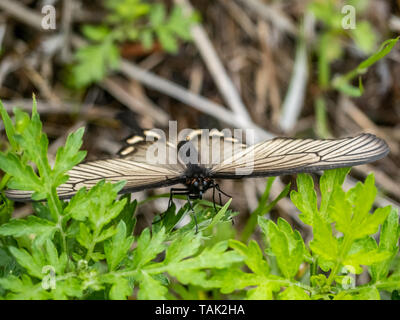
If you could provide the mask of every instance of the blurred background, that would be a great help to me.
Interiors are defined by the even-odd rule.
[[[179,128],[255,128],[257,140],[281,136],[321,138],[344,137],[363,132],[371,132],[386,140],[392,150],[389,156],[372,164],[355,167],[346,182],[348,188],[373,171],[380,191],[376,205],[383,206],[389,204],[400,207],[400,45],[395,40],[400,31],[400,1],[376,0],[274,0],[177,0],[173,1],[119,0],[86,1],[82,0],[0,0],[0,97],[9,112],[16,106],[29,111],[32,105],[32,92],[36,95],[44,129],[50,140],[50,157],[54,156],[57,148],[63,144],[68,134],[80,127],[86,127],[83,149],[88,150],[88,160],[113,156],[121,147],[123,139],[141,128],[159,128],[168,130],[168,121],[176,120]],[[236,219],[235,227],[240,228],[258,204],[258,199],[265,189],[267,179],[248,179],[241,181],[220,181],[221,189],[233,196],[232,208],[241,213]],[[283,198],[269,214],[274,219],[281,215],[308,236],[297,216],[298,212],[288,198]],[[144,225],[149,225],[156,214],[166,209],[167,199],[160,199],[140,205],[138,215]],[[272,183],[271,198],[276,197],[290,181],[295,189],[295,177],[285,176],[277,179]],[[133,196],[142,201],[151,195],[168,192],[160,189],[137,193]],[[30,204],[20,204],[14,215],[20,217],[31,213]],[[8,147],[1,123],[1,148]]]

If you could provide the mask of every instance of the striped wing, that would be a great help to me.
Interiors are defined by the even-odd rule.
[[[121,193],[133,192],[151,188],[166,186],[181,182],[182,168],[180,165],[175,166],[175,170],[171,165],[165,166],[148,164],[131,160],[115,158],[117,159],[111,159],[94,161],[81,164],[68,171],[69,179],[65,184],[60,185],[57,189],[57,193],[61,199],[67,199],[73,196],[80,188],[85,187],[89,189],[104,178],[108,182],[115,183],[126,179],[126,183]],[[6,190],[6,196],[12,200],[21,201],[27,201],[31,200],[32,191],[10,190]]]
[[[389,151],[387,144],[382,140],[371,134],[362,134],[355,137],[351,137],[339,139],[316,140],[310,139],[277,138],[256,144],[236,154],[232,157],[218,164],[211,169],[211,175],[216,178],[230,178],[248,176],[273,176],[303,172],[311,172],[321,170],[353,166],[363,164],[377,160],[386,156]]]
[[[240,140],[232,136],[232,132],[229,130],[220,131],[215,129],[210,130],[204,129],[198,129],[196,130],[192,130],[185,136],[180,138],[182,139],[178,144],[178,157],[180,162],[184,165],[190,163],[199,165],[209,169],[218,164],[231,157],[236,153],[240,152],[246,149],[248,145],[242,144]]]
[[[176,147],[162,139],[155,131],[145,130],[142,135],[135,135],[126,139],[126,145],[119,153],[119,158],[100,160],[83,163],[75,167],[68,172],[69,180],[57,188],[57,192],[60,198],[65,199],[71,198],[80,188],[85,187],[89,189],[103,179],[109,182],[115,183],[126,179],[126,184],[120,193],[125,193],[171,185],[182,182],[181,176],[184,171],[184,167],[176,161],[170,161],[157,153],[157,150],[161,150],[167,155],[176,153]],[[18,201],[27,201],[31,200],[32,191],[11,190],[7,190],[6,194],[8,198]],[[153,159],[156,155],[161,157],[157,160]],[[153,147],[154,152],[147,152]]]

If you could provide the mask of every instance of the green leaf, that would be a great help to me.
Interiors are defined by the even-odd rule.
[[[295,285],[289,287],[278,295],[279,300],[311,300],[310,296],[301,288]]]
[[[145,49],[149,50],[150,49],[153,47],[154,41],[153,35],[153,31],[149,29],[144,29],[140,34],[140,40]]]
[[[5,108],[0,99],[0,112],[4,125],[5,130],[9,141],[14,150],[16,150],[18,149],[18,145],[14,138],[15,132],[14,126]]]
[[[110,299],[115,300],[124,300],[128,297],[133,294],[133,289],[129,282],[129,280],[125,278],[119,277],[117,277],[111,288],[109,293]]]
[[[122,188],[126,181],[122,181],[115,184],[107,183],[103,180],[99,182],[87,192],[82,188],[71,200],[65,209],[64,212],[77,220],[84,221],[87,217],[95,229],[99,229],[120,214],[128,199],[124,198],[122,200],[114,201],[118,193]]]
[[[129,250],[134,240],[132,236],[127,236],[126,231],[126,226],[124,222],[120,221],[117,227],[117,231],[115,235],[104,243],[104,250],[108,266],[110,271],[115,270],[121,261],[126,257]]]
[[[353,29],[352,28],[350,33],[356,44],[358,48],[362,50],[363,52],[367,54],[372,52],[376,43],[376,35],[371,25],[368,21],[362,21],[357,23],[357,28]]]
[[[40,284],[34,284],[29,276],[24,274],[19,278],[13,275],[10,275],[5,278],[0,278],[0,284],[3,288],[7,290],[12,291],[12,293],[8,293],[6,297],[7,299],[24,300],[34,300],[47,299],[51,298],[51,294],[47,291],[43,290]]]
[[[166,256],[163,262],[165,264],[176,263],[183,259],[191,256],[197,253],[201,244],[201,239],[199,235],[195,236],[193,232],[188,232],[181,237],[177,238],[171,243],[166,252]]]
[[[130,194],[125,194],[120,198],[121,200],[125,198],[128,199],[125,201],[127,201],[125,206],[117,218],[119,220],[125,221],[124,222],[126,226],[126,234],[128,235],[132,235],[134,229],[136,224],[135,212],[137,207],[137,200],[130,201]]]
[[[28,236],[34,239],[39,244],[43,243],[46,240],[52,238],[57,229],[57,227],[55,223],[48,220],[42,219],[35,216],[30,215],[25,219],[12,219],[7,223],[0,226],[0,235],[7,236],[19,237],[24,236]]]
[[[69,135],[66,141],[65,146],[59,148],[57,151],[55,163],[53,169],[53,175],[56,180],[60,179],[59,176],[63,176],[71,169],[82,161],[86,155],[86,151],[79,151],[82,144],[82,137],[84,132],[84,128],[80,128],[75,132]],[[58,186],[57,182],[54,186]]]
[[[354,273],[359,274],[363,272],[361,265],[366,265],[368,266],[385,260],[390,256],[388,252],[381,252],[376,249],[372,250],[364,249],[352,254],[348,254],[343,261],[343,265],[350,266],[354,268]]]
[[[8,186],[15,189],[42,192],[44,191],[43,183],[30,166],[23,164],[17,156],[11,153],[9,153],[6,155],[0,152],[0,169],[12,176],[8,183]]]
[[[262,196],[256,209],[251,214],[250,218],[247,222],[242,232],[241,237],[242,242],[246,242],[253,233],[256,226],[257,222],[259,216],[263,216],[269,213],[276,205],[280,200],[287,196],[290,190],[290,183],[286,185],[284,189],[280,193],[273,201],[267,203],[271,187],[275,179],[275,177],[268,178],[266,188]]]
[[[105,76],[108,70],[114,70],[119,66],[120,58],[119,50],[111,39],[106,39],[108,40],[95,45],[88,45],[79,49],[75,55],[76,63],[71,69],[72,83],[79,88],[84,87],[94,82],[101,81]]]
[[[228,267],[235,263],[243,261],[243,259],[239,254],[233,251],[225,251],[228,247],[228,241],[222,241],[209,248],[205,248],[201,253],[194,257],[168,264],[165,267],[169,274],[175,277],[184,284],[190,283],[195,285],[206,286],[210,285],[206,279],[206,273],[200,269],[214,268],[219,269]]]
[[[364,70],[376,63],[376,62],[380,60],[388,54],[396,44],[398,41],[400,37],[395,38],[386,40],[382,43],[380,49],[375,53],[367,59],[360,63],[358,67],[356,68],[359,70]]]
[[[139,290],[138,295],[138,299],[143,300],[165,300],[168,289],[159,282],[161,281],[156,280],[148,274],[147,273],[142,271],[141,273],[140,280]]]
[[[334,201],[333,196],[336,190],[342,190],[341,187],[342,186],[346,176],[350,170],[350,168],[339,168],[341,169],[330,170],[326,170],[320,179],[321,200],[320,209],[320,214],[324,217],[328,217],[328,209],[332,206]]]
[[[338,239],[333,236],[332,229],[331,225],[323,219],[318,214],[314,216],[314,220],[313,233],[314,237],[310,244],[310,248],[313,252],[322,258],[331,261],[335,261],[338,259],[339,251],[339,246]]]
[[[85,37],[93,41],[99,42],[105,40],[105,38],[109,35],[111,31],[107,26],[103,25],[96,26],[88,25],[84,25],[82,29],[82,31]]]
[[[293,231],[289,224],[283,219],[279,218],[276,224],[271,221],[260,217],[259,220],[259,224],[264,233],[265,234],[272,253],[276,258],[280,270],[286,279],[292,279],[297,274],[300,264],[303,262],[305,254],[304,249],[305,247],[302,239],[298,231]]]
[[[231,203],[232,199],[231,197],[225,204],[218,212],[214,217],[211,222],[208,226],[207,229],[211,230],[214,226],[220,222],[225,215]]]
[[[334,202],[331,208],[331,216],[336,222],[336,229],[342,232],[350,237],[354,240],[376,233],[379,227],[385,220],[390,211],[390,207],[379,208],[372,214],[369,213],[374,201],[377,191],[374,182],[374,178],[372,174],[366,178],[364,185],[359,182],[356,186],[345,193],[340,189],[336,189],[333,194]]]
[[[159,3],[152,5],[152,9],[150,12],[149,17],[150,23],[151,23],[153,27],[157,27],[163,24],[166,16],[165,6],[163,4]]]
[[[185,40],[190,40],[191,38],[191,26],[195,19],[195,16],[187,17],[184,16],[182,8],[179,6],[175,5],[171,13],[167,24],[169,29],[172,31],[181,38]]]
[[[267,262],[264,258],[261,250],[257,243],[253,240],[250,241],[248,247],[243,243],[236,240],[231,239],[229,242],[229,246],[237,252],[243,257],[246,264],[255,274],[264,275],[269,274],[269,267]]]
[[[9,249],[11,253],[16,259],[19,264],[26,269],[29,274],[37,278],[41,279],[46,275],[42,272],[42,268],[45,264],[44,257],[40,255],[40,253],[37,248],[34,255],[29,254],[25,249],[20,249],[11,246]]]
[[[290,197],[293,203],[301,212],[299,218],[305,223],[313,226],[313,222],[314,218],[318,211],[317,206],[317,199],[316,194],[314,188],[314,184],[311,176],[306,174],[297,174],[297,185],[298,191],[291,190]]]
[[[11,219],[12,215],[12,213],[14,210],[13,202],[6,197],[2,194],[0,194],[0,226],[6,223]]]
[[[390,256],[385,260],[378,263],[373,264],[370,269],[370,273],[372,278],[372,283],[380,280],[384,280],[387,276],[389,272],[391,262],[397,254],[399,250],[398,241],[400,236],[399,219],[397,210],[392,208],[389,214],[382,227],[380,235],[379,246],[379,252],[385,251],[390,253]]]
[[[379,292],[376,288],[372,287],[368,287],[366,288],[361,288],[357,290],[350,292],[343,291],[338,294],[334,297],[334,300],[380,300],[380,296]]]
[[[142,232],[137,242],[137,248],[133,251],[134,255],[133,261],[132,263],[134,267],[139,268],[145,265],[153,259],[160,253],[165,250],[165,246],[164,242],[167,236],[164,228],[163,228],[152,236],[150,234],[150,230],[146,228]]]
[[[168,52],[174,53],[177,52],[178,48],[178,44],[176,39],[172,32],[166,27],[161,26],[156,29],[156,33],[158,37],[163,48],[164,49]]]
[[[76,238],[76,239],[81,245],[87,249],[89,249],[90,248],[93,241],[93,237],[90,231],[90,228],[84,223],[80,223],[79,226],[79,233]]]

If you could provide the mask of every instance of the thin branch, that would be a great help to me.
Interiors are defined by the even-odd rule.
[[[280,29],[290,34],[295,35],[297,34],[297,30],[295,26],[291,20],[279,9],[273,6],[265,4],[258,0],[238,0],[245,6],[258,15],[262,18],[270,22]]]
[[[31,9],[28,9],[27,7],[16,1],[4,0],[0,0],[0,7],[3,11],[17,19],[21,22],[41,31],[48,31],[43,29],[41,25],[42,20],[42,16]]]
[[[305,38],[301,36],[298,43],[292,76],[290,82],[289,88],[283,103],[281,116],[279,124],[284,133],[292,131],[301,112],[303,106],[307,81],[308,77],[307,54],[306,43]]]
[[[229,77],[210,40],[201,24],[196,24],[191,28],[191,33],[195,43],[203,59],[203,60],[212,76],[216,85],[227,104],[241,123],[243,127],[252,122],[248,112],[237,91],[233,83]],[[193,8],[188,0],[175,0],[176,3],[180,5],[189,13],[193,13]]]
[[[233,115],[234,114],[226,109],[222,106],[203,97],[195,94],[176,84],[170,81],[160,77],[125,60],[122,60],[120,72],[128,77],[136,80],[148,87],[163,93],[180,101],[202,112],[220,120],[222,122],[237,128],[254,129],[257,136],[256,140],[270,139],[274,136],[262,128],[253,123],[248,123],[244,127],[242,121]]]
[[[146,103],[136,97],[134,97],[115,79],[109,77],[105,79],[100,85],[120,102],[125,105],[131,110],[136,113],[151,117],[159,125],[163,126],[167,125],[170,118],[169,115],[162,110]]]

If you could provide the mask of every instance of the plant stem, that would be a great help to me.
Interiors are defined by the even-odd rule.
[[[343,244],[340,251],[339,258],[336,262],[335,266],[332,269],[327,281],[327,285],[330,286],[338,272],[343,260],[346,257],[351,245],[352,245],[353,241],[352,237],[346,236],[345,237],[343,243]]]
[[[51,188],[51,191],[47,193],[49,195],[48,199],[48,203],[50,211],[52,214],[53,219],[57,222],[57,227],[60,233],[62,240],[62,245],[64,252],[68,253],[67,252],[66,235],[63,229],[62,222],[63,218],[62,211],[62,206],[60,201],[57,196],[56,188]]]
[[[101,230],[101,227],[97,227],[94,231],[92,241],[85,257],[85,260],[88,262],[93,252],[94,248],[97,243],[97,239]]]

